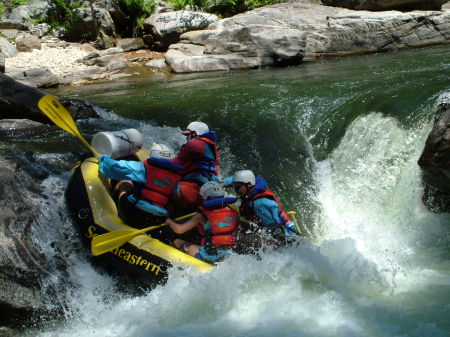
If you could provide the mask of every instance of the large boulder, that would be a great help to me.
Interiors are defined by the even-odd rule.
[[[322,0],[323,3],[332,6],[341,7],[359,10],[369,10],[373,11],[396,10],[441,10],[442,5],[449,0]]]
[[[171,44],[179,41],[181,34],[190,31],[200,30],[205,28],[210,24],[218,20],[218,17],[212,14],[192,11],[182,10],[184,11],[165,12],[154,14],[144,21],[143,25],[145,33],[153,35],[154,44],[154,48],[161,50],[165,50]]]
[[[14,20],[20,22],[27,22],[31,19],[36,19],[45,20],[48,14],[51,10],[50,1],[40,0],[30,0],[25,2],[26,4],[18,6],[5,13],[6,18],[10,20]]]
[[[19,52],[28,52],[34,49],[41,49],[41,42],[40,38],[34,35],[28,34],[22,34],[17,37],[15,41],[16,43],[16,47]]]
[[[419,166],[421,167],[424,189],[423,202],[429,209],[435,212],[450,212],[450,92],[447,101],[440,104],[434,122],[433,128],[426,141],[424,149],[418,161]]]
[[[293,2],[277,4],[256,9],[230,18],[217,21],[209,25],[206,30],[189,32],[182,34],[179,43],[171,45],[165,57],[167,62],[175,73],[252,68],[264,66],[293,65],[318,58],[371,53],[439,44],[450,43],[450,12],[417,11],[405,13],[395,11],[381,12],[357,11],[341,8]]]
[[[46,93],[38,89],[35,89],[16,81],[5,75],[0,74],[0,119],[27,119],[43,123],[51,123],[47,117],[38,109],[37,103],[42,96]],[[69,111],[74,120],[85,118],[99,117],[95,105],[89,102],[74,99],[70,100],[61,99],[62,103]]]
[[[102,8],[94,8],[95,18],[95,22],[90,8],[78,8],[73,10],[74,15],[79,19],[72,24],[71,30],[66,33],[68,38],[72,40],[79,40],[88,38],[91,39],[95,38],[95,28],[97,28],[100,36],[116,36],[116,32],[114,23],[108,11]]]

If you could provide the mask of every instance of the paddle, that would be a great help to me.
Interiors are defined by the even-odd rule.
[[[298,232],[298,234],[303,235],[303,233],[301,231],[299,226],[295,215],[296,215],[296,212],[294,211],[291,211],[287,212],[288,215],[292,215],[292,218],[294,222],[296,228]]]
[[[118,230],[114,231],[104,234],[94,236],[91,244],[91,253],[95,256],[103,254],[115,249],[121,246],[130,240],[134,237],[145,232],[159,228],[166,225],[165,223],[163,224],[157,225],[138,230],[134,229],[126,230]],[[191,217],[197,213],[194,212],[174,219],[177,221],[182,220],[186,218]]]
[[[38,106],[41,111],[52,121],[58,126],[62,129],[70,133],[75,136],[93,153],[95,157],[99,158],[99,155],[91,145],[83,138],[79,132],[77,127],[71,115],[58,100],[56,97],[50,94],[47,94],[38,101]]]

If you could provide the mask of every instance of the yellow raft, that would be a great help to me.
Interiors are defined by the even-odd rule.
[[[71,213],[86,245],[90,250],[93,237],[99,235],[118,230],[136,230],[125,223],[118,215],[117,207],[110,194],[110,180],[98,172],[98,161],[95,157],[87,159],[75,167],[66,192],[66,200]],[[92,257],[94,263],[102,265],[115,274],[129,277],[143,285],[145,284],[151,286],[163,282],[167,279],[168,269],[174,266],[185,268],[192,268],[200,272],[209,272],[213,266],[188,255],[163,242],[162,238],[151,237],[152,232],[134,237],[122,246],[102,255]],[[142,149],[135,155],[142,160],[148,157],[148,149]]]

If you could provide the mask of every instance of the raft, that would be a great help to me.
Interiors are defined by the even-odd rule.
[[[184,253],[173,247],[159,234],[149,232],[136,236],[123,245],[107,253],[97,256],[92,256],[92,261],[119,276],[126,276],[142,285],[152,286],[165,282],[168,276],[168,270],[173,267],[191,268],[201,273],[209,272],[213,266]],[[132,230],[137,229],[127,225],[118,215],[118,211],[110,193],[111,180],[102,175],[98,170],[98,160],[93,156],[76,165],[74,169],[65,194],[68,207],[78,230],[86,247],[90,250],[93,237],[99,235],[118,230]],[[149,153],[147,149],[142,149],[135,154],[141,160],[145,160]]]

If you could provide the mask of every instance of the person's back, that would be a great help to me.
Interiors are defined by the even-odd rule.
[[[177,208],[182,212],[188,212],[198,207],[202,201],[199,192],[200,186],[209,181],[219,181],[217,177],[219,166],[219,156],[216,143],[217,135],[215,131],[210,131],[207,125],[201,122],[191,122],[186,129],[182,132],[186,137],[187,141],[181,148],[179,153],[172,161],[182,166],[181,174],[182,176],[178,191]]]

